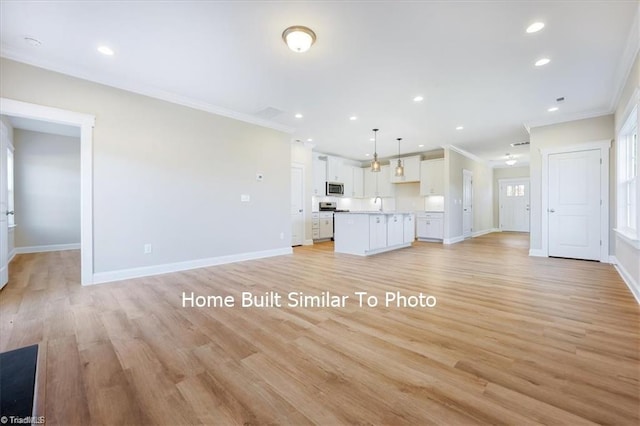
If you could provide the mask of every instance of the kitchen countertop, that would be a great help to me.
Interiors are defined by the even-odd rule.
[[[336,212],[336,214],[364,214],[368,215],[377,214],[391,215],[402,214],[415,214],[414,212],[408,211],[383,211],[374,210],[370,211],[358,211],[340,212]]]

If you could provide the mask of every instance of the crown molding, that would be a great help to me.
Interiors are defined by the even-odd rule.
[[[637,9],[631,28],[629,32],[621,60],[616,71],[614,83],[616,85],[610,104],[609,108],[611,111],[615,111],[618,104],[626,83],[629,77],[634,63],[640,51],[640,4],[639,2]]]
[[[243,113],[177,94],[146,85],[117,78],[97,78],[90,72],[77,68],[72,68],[50,60],[35,59],[16,50],[2,43],[0,47],[0,57],[74,77],[115,88],[179,105],[229,118],[290,134],[294,133],[295,129],[291,127]]]
[[[460,154],[468,158],[484,165],[487,165],[487,161],[477,156],[476,155],[464,150],[453,145],[445,145],[447,146],[443,146],[443,148],[448,149],[447,148]]]
[[[581,112],[569,114],[565,114],[556,119],[550,119],[536,120],[529,122],[524,123],[525,128],[527,128],[530,134],[530,129],[545,126],[580,120],[585,119],[593,118],[613,114],[613,110],[607,109],[605,110],[597,110],[593,111]]]

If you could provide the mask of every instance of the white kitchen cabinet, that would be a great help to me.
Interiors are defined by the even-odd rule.
[[[319,239],[328,239],[333,238],[333,212],[325,213],[321,212],[319,215]]]
[[[405,243],[404,242],[404,222],[402,214],[396,214],[388,216],[387,231],[387,246],[393,246]]]
[[[364,198],[364,169],[360,167],[354,166],[352,168],[353,182],[353,186],[352,197],[357,198]]]
[[[354,188],[353,171],[353,166],[347,164],[343,164],[342,168],[341,173],[338,177],[343,180],[338,181],[344,183],[344,197],[353,197]]]
[[[419,156],[414,156],[401,158],[402,163],[404,167],[404,177],[399,177],[395,176],[395,169],[397,165],[397,158],[390,160],[390,179],[391,183],[402,183],[419,182],[421,178],[420,170],[421,168],[421,156],[417,155]]]
[[[421,162],[420,169],[420,195],[426,196],[435,195],[444,195],[444,159],[435,159],[433,160],[426,160]]]
[[[318,158],[314,157],[312,162],[313,174],[313,196],[326,196],[326,189],[325,184],[327,180],[326,177],[327,162]]]
[[[374,250],[383,248],[387,247],[387,215],[379,214],[369,215],[370,226],[369,229],[369,250]]]
[[[440,212],[428,212],[417,214],[416,218],[417,224],[417,236],[419,240],[430,240],[434,241],[439,240],[443,240],[444,228],[444,213]]]
[[[344,162],[342,158],[330,156],[327,156],[327,162],[326,181],[333,182],[344,183],[343,175],[344,171]]]
[[[312,213],[312,239],[316,240],[320,238],[319,229],[319,213]]]
[[[403,219],[404,223],[403,232],[403,243],[412,243],[415,239],[415,223],[414,216],[410,214],[406,214]]]
[[[392,197],[394,194],[394,188],[390,180],[390,165],[385,165],[381,167],[380,172],[372,172],[370,168],[364,169],[364,189],[366,198],[373,198],[379,195],[381,197]]]

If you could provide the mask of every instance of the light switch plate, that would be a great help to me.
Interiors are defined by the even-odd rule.
[[[250,202],[250,195],[248,194],[241,194],[240,200],[242,201],[240,202]]]

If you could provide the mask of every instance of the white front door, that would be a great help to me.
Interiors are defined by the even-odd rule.
[[[294,165],[291,169],[291,221],[292,225],[291,244],[293,246],[303,245],[304,240],[304,189],[304,180],[303,169]]]
[[[9,144],[8,131],[4,123],[0,122],[0,201],[0,288],[2,288],[8,283],[8,185],[8,157],[7,153]]]
[[[548,255],[552,256],[591,260],[599,260],[601,239],[600,228],[601,202],[600,198],[601,190],[600,174],[601,158],[599,149],[574,152],[554,154],[549,155],[548,182],[549,186],[548,199]]]
[[[500,229],[504,231],[529,232],[530,228],[530,210],[529,179],[505,179],[500,181],[499,208],[499,217]]]
[[[463,198],[462,202],[463,212],[463,234],[464,238],[468,238],[472,236],[473,218],[473,208],[472,203],[473,197],[472,176],[472,172],[467,170],[463,170]]]

